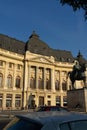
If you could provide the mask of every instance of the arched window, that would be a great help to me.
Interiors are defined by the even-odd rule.
[[[17,76],[16,79],[15,87],[18,88],[20,88],[20,83],[21,79],[20,76]]]
[[[2,87],[3,80],[3,76],[1,72],[0,74],[0,87]]]
[[[10,88],[12,87],[12,76],[9,74],[7,78],[7,87]]]

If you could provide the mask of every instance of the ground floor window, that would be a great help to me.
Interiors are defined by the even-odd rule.
[[[63,99],[63,106],[67,106],[67,96],[64,96]]]
[[[15,103],[15,107],[20,107],[21,105],[21,101],[20,100],[16,100]]]
[[[61,106],[61,96],[56,96],[56,105]]]
[[[21,107],[21,95],[20,94],[16,94],[15,99],[15,107]]]
[[[6,97],[6,107],[12,107],[12,94],[7,94]]]
[[[11,100],[6,100],[6,107],[11,107],[12,105],[11,106],[12,102]]]

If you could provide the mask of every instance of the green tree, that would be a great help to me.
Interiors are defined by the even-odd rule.
[[[80,9],[84,10],[84,16],[86,21],[87,19],[87,0],[59,0],[62,5],[68,4],[68,5],[72,7],[74,11],[78,11],[76,10]]]

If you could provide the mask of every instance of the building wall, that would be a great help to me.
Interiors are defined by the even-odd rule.
[[[67,104],[67,90],[71,89],[71,83],[69,77],[67,77],[68,72],[72,70],[73,64],[74,63],[64,62],[58,62],[53,59],[55,58],[51,56],[51,57],[39,55],[37,54],[31,53],[28,51],[24,54],[26,55],[20,55],[16,53],[10,52],[3,49],[0,49],[0,108],[1,110],[12,109],[10,110],[19,109],[23,109],[21,108],[28,109],[26,108],[37,106],[37,107],[41,105],[57,105],[66,106]]]
[[[22,105],[22,100],[23,84],[23,75],[24,71],[23,73],[24,66],[23,62],[24,56],[16,54],[17,53],[13,53],[2,49],[0,49],[0,108],[1,110],[10,109],[20,109]],[[20,81],[20,84],[16,82],[16,79],[19,83]]]

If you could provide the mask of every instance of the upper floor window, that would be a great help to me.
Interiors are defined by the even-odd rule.
[[[38,87],[39,89],[43,89],[43,79],[39,77],[38,82]]]
[[[3,62],[4,61],[0,60],[0,66],[3,66]]]
[[[59,89],[60,85],[59,87],[59,81],[57,79],[55,82],[55,90],[59,90],[60,88]]]
[[[20,83],[21,79],[20,76],[17,76],[16,79],[16,85],[15,83],[16,88],[20,88]]]
[[[7,78],[7,87],[10,88],[12,87],[12,76],[9,74]]]
[[[39,67],[39,72],[42,73],[43,72],[43,68]]]
[[[70,62],[72,60],[69,58],[67,58],[67,61]]]
[[[36,87],[36,82],[34,77],[31,77],[30,80],[30,88],[35,89]]]
[[[46,89],[49,89],[47,90],[51,89],[51,83],[49,79],[47,77],[46,82]]]
[[[61,77],[66,77],[67,74],[66,71],[62,71],[61,75],[63,76]]]
[[[13,67],[13,63],[10,62],[9,64],[9,68],[12,68]]]
[[[50,69],[48,67],[46,70],[47,75],[48,74],[50,74]]]
[[[62,90],[65,91],[67,90],[67,82],[64,80],[63,79],[62,86]]]
[[[35,73],[36,69],[36,67],[35,66],[31,66],[31,72]]]
[[[19,63],[17,66],[18,71],[19,70],[21,69],[21,65]]]

